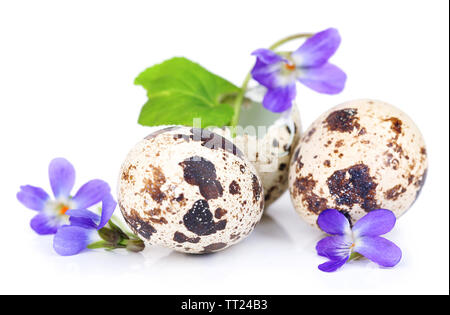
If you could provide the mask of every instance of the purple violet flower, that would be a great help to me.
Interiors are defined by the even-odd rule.
[[[74,210],[68,210],[66,214],[70,217],[70,221],[71,225],[65,225],[59,228],[54,238],[53,247],[58,254],[62,256],[69,256],[78,254],[91,244],[101,239],[100,238],[98,232],[101,229],[108,223],[115,209],[117,204],[111,195],[107,194],[102,201],[102,212],[100,216],[86,209]]]
[[[37,233],[41,235],[55,234],[60,226],[68,224],[69,220],[68,211],[72,209],[85,209],[100,202],[105,196],[110,193],[110,187],[106,182],[96,179],[90,181],[83,185],[73,197],[70,194],[75,182],[75,170],[71,163],[62,158],[57,158],[52,160],[49,166],[49,175],[50,183],[55,199],[51,199],[49,195],[41,188],[28,185],[19,187],[21,189],[17,194],[17,199],[26,207],[39,213],[32,219],[30,224],[32,229]]]
[[[350,224],[347,218],[337,210],[333,209],[329,209],[322,212],[319,216],[317,223],[322,230],[331,235],[319,241],[316,247],[318,255],[328,258],[328,262],[319,265],[320,270],[326,272],[331,272],[335,271],[346,263],[351,257],[352,253],[357,253],[384,267],[392,267],[398,264],[402,256],[401,250],[392,242],[380,236],[389,232],[395,226],[396,220],[395,216],[391,211],[383,209],[374,210],[370,212],[362,218],[351,228]]]
[[[253,78],[268,89],[262,103],[265,108],[273,112],[283,112],[291,108],[293,99],[296,97],[296,82],[297,80],[308,87],[320,93],[329,94],[336,94],[342,91],[345,85],[346,79],[346,74],[338,67],[328,62],[328,60],[336,51],[340,44],[341,40],[340,36],[337,30],[333,28],[329,28],[309,38],[295,51],[285,56],[279,55],[268,49],[258,49],[251,54],[257,57],[256,63],[251,72]]]

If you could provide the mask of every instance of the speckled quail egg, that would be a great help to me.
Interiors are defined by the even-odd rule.
[[[309,224],[316,226],[317,216],[328,207],[338,209],[354,223],[371,210],[382,208],[391,210],[399,218],[415,201],[425,181],[427,170],[427,155],[424,140],[418,128],[407,115],[395,107],[380,101],[364,99],[344,103],[331,109],[319,117],[308,129],[294,152],[290,167],[289,181],[291,197],[296,210]]]
[[[138,143],[129,153],[121,168],[118,189],[118,201],[123,217],[131,229],[148,244],[164,246],[181,252],[197,254],[222,250],[240,241],[250,234],[261,217],[264,207],[263,188],[255,169],[236,146],[221,136],[205,130],[187,127],[169,127],[154,132]]]
[[[243,108],[241,115],[240,125],[244,128],[243,132],[239,133],[233,139],[230,129],[226,128],[217,128],[212,131],[225,137],[236,145],[254,165],[261,179],[264,189],[264,196],[266,208],[280,197],[288,188],[288,175],[289,163],[294,149],[300,139],[301,133],[301,126],[299,112],[295,103],[289,117],[281,117],[264,109],[260,103],[254,103],[253,106]]]

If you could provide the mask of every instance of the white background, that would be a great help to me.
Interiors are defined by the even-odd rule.
[[[221,294],[414,293],[449,293],[449,145],[449,82],[448,1],[230,1],[2,1],[0,5],[0,188],[1,204],[0,293],[152,293]],[[419,199],[388,236],[402,248],[405,257],[395,269],[381,269],[369,261],[354,262],[331,274],[320,273],[316,266],[325,260],[315,255],[314,246],[322,235],[308,227],[295,213],[287,194],[269,209],[268,215],[246,241],[219,253],[205,256],[189,256],[151,247],[142,254],[89,252],[70,258],[57,256],[52,249],[52,237],[37,237],[29,227],[29,221],[35,213],[23,207],[14,197],[21,184],[33,184],[49,190],[47,167],[52,157],[67,157],[77,168],[77,188],[89,179],[102,177],[115,189],[120,164],[131,147],[148,133],[148,128],[137,125],[137,117],[146,97],[143,89],[132,84],[134,79],[144,68],[173,56],[186,56],[239,85],[255,60],[249,55],[254,49],[267,46],[284,36],[299,32],[315,32],[332,26],[338,28],[343,38],[342,44],[332,61],[345,70],[349,78],[345,92],[336,96],[319,95],[299,86],[298,98],[305,128],[321,113],[338,103],[357,98],[374,98],[384,100],[404,110],[417,124],[425,137],[429,154],[428,180]]]

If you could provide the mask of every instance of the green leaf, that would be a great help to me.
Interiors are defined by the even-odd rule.
[[[199,65],[185,58],[176,57],[147,69],[136,78],[135,84],[143,86],[147,91],[149,99],[142,109],[139,118],[139,123],[146,126],[167,125],[183,125],[192,126],[194,118],[202,118],[202,127],[211,126],[225,126],[230,122],[234,112],[232,106],[223,102],[223,100],[230,99],[230,95],[237,93],[240,89],[228,81],[210,72]]]

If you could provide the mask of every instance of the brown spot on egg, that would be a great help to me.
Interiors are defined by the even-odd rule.
[[[390,117],[390,118],[383,120],[386,121],[390,121],[391,123],[391,130],[393,130],[397,135],[401,134],[402,130],[402,121],[399,119],[395,117]]]
[[[260,201],[259,200],[261,195],[262,189],[261,185],[260,184],[257,176],[253,174],[252,177],[252,189],[254,202]]]
[[[153,218],[149,218],[150,221],[156,224],[166,224],[168,223],[166,219],[163,217],[162,217],[158,219]]]
[[[295,151],[291,161],[291,164],[293,164],[297,161],[299,154],[300,150],[298,147]]]
[[[326,119],[325,122],[329,130],[332,131],[345,132],[350,133],[355,129],[359,129],[360,126],[358,122],[357,109],[353,108],[347,108],[349,109],[344,109],[332,112]]]
[[[327,199],[319,197],[319,196],[313,193],[310,193],[312,194],[306,196],[305,198],[308,208],[308,210],[316,214],[320,213],[328,208],[327,203]]]
[[[144,186],[145,187],[141,189],[141,193],[146,193],[150,195],[152,199],[158,203],[161,203],[166,197],[165,193],[161,191],[161,187],[165,184],[166,180],[166,179],[162,171],[159,167],[149,166],[152,171],[153,178],[152,179],[148,178],[143,179]]]
[[[316,187],[316,182],[313,178],[311,173],[306,177],[299,177],[295,179],[294,186],[294,195],[301,195],[304,202],[306,202],[308,210],[316,214],[318,214],[327,208],[328,208],[326,199],[320,197],[312,191]]]
[[[127,223],[133,230],[135,233],[140,235],[144,238],[148,240],[149,240],[152,234],[157,232],[157,230],[150,224],[147,221],[140,217],[140,215],[133,209],[132,208],[129,214],[119,205],[121,209],[124,219]]]
[[[199,200],[194,203],[192,208],[183,216],[183,221],[186,228],[190,231],[200,236],[208,235],[216,233],[219,230],[223,230],[226,225],[226,220],[223,220],[216,223],[213,219],[213,216],[210,210],[208,202],[205,200]]]
[[[240,237],[240,233],[234,233],[230,235],[230,240],[238,240]]]
[[[331,164],[330,160],[325,160],[323,164],[325,165],[323,166],[330,167],[331,165]]]
[[[393,140],[392,138],[390,142],[388,142],[387,147],[391,148],[395,151],[394,152],[398,153],[400,157],[403,157],[403,149],[401,145],[399,144],[398,143],[396,139],[394,138]]]
[[[387,167],[391,167],[395,170],[396,170],[400,167],[399,166],[400,163],[398,159],[394,158],[394,155],[388,151],[384,152],[384,154],[386,157],[386,161],[385,159],[384,164]]]
[[[209,253],[222,249],[227,246],[227,244],[222,242],[218,242],[220,243],[214,243],[209,245],[205,247],[204,248],[203,253]]]
[[[180,194],[175,200],[180,203],[184,200],[184,194]]]
[[[230,183],[229,188],[229,192],[233,195],[239,194],[241,193],[241,189],[239,184],[234,180]]]
[[[359,132],[358,135],[359,136],[365,135],[367,132],[366,128],[364,127],[362,127]]]
[[[161,212],[161,209],[157,208],[156,209],[152,209],[148,211],[145,211],[144,213],[149,216],[160,216]]]
[[[342,139],[337,141],[336,140],[335,147],[337,148],[342,147],[344,144],[344,140]]]
[[[303,140],[303,141],[307,143],[308,142],[309,142],[312,136],[316,131],[316,128],[312,128],[305,136]]]
[[[123,171],[121,179],[128,182],[133,181],[134,181],[134,179],[133,175],[130,175],[130,173],[132,169],[136,169],[136,166],[132,165],[129,165],[127,169]]]
[[[411,173],[408,177],[408,185],[411,185],[413,183],[415,176],[412,174]]]
[[[303,194],[310,191],[315,187],[316,183],[316,181],[312,178],[312,174],[309,174],[308,177],[298,177],[295,182],[294,184],[295,188],[296,189],[298,194]]]
[[[300,172],[304,165],[301,160],[302,160],[302,156],[300,156],[300,158],[299,156],[297,160],[296,171],[297,173],[301,173]]]
[[[213,199],[217,199],[223,195],[223,189],[220,182],[215,178],[217,178],[216,171],[214,164],[207,160],[201,157],[195,156],[180,163],[184,170],[184,178],[187,183],[198,186],[201,194],[204,198],[208,200]]]
[[[274,139],[273,142],[273,147],[278,148],[279,146],[279,141],[276,139]]]
[[[391,200],[397,200],[405,191],[406,193],[406,188],[403,187],[399,184],[393,187],[385,192],[384,194],[386,199]]]
[[[355,204],[359,204],[361,208],[367,212],[379,208],[376,199],[376,190],[377,184],[374,180],[374,178],[370,176],[370,171],[368,166],[364,164],[357,164],[347,168],[336,171],[328,178],[327,182],[330,193],[335,197],[335,202],[336,206],[345,205],[351,207]]]
[[[215,211],[215,218],[220,219],[228,212],[226,210],[221,208],[217,208]]]
[[[174,140],[178,140],[181,139],[187,142],[191,141],[190,140],[190,136],[183,134],[175,134],[173,137]]]
[[[197,243],[199,242],[201,238],[199,237],[192,238],[188,237],[182,233],[177,231],[174,234],[173,240],[176,242],[181,243],[187,242],[192,243]]]
[[[242,159],[244,158],[244,155],[238,147],[233,143],[227,139],[217,134],[204,129],[197,128],[193,128],[190,130],[192,134],[189,138],[195,141],[202,141],[201,145],[212,150],[217,150],[219,149],[224,150]]]

